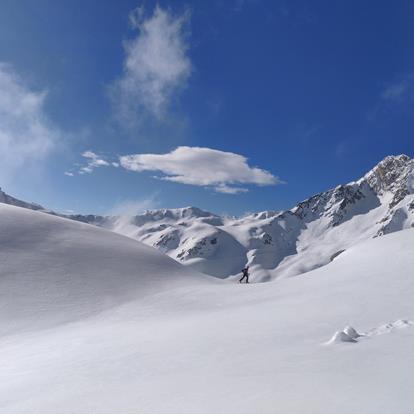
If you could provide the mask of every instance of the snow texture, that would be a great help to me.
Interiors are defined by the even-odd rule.
[[[3,204],[0,208],[0,412],[10,414],[40,413],[45,414],[166,414],[257,413],[266,414],[319,413],[409,414],[413,408],[414,331],[411,327],[414,316],[413,250],[414,230],[409,229],[353,245],[327,265],[295,278],[285,278],[269,283],[243,285],[203,275],[132,239],[92,226],[42,213]],[[349,326],[335,336],[359,342],[325,347],[324,341],[343,326]],[[353,340],[350,326],[357,327],[364,335]]]

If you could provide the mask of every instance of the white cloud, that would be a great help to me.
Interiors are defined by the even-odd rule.
[[[119,163],[115,161],[109,161],[102,156],[90,150],[87,150],[80,155],[85,158],[86,164],[83,165],[79,163],[75,164],[78,174],[82,175],[85,174],[91,174],[96,168],[103,167],[112,167],[119,168]],[[66,172],[63,174],[70,176],[75,175],[71,172]]]
[[[249,191],[245,188],[237,187],[231,187],[225,184],[221,184],[213,188],[217,192],[219,192],[225,194],[236,194],[248,192]]]
[[[81,154],[82,156],[83,157],[93,159],[98,157],[99,156],[95,153],[89,150],[87,151],[86,151]]]
[[[21,167],[37,161],[41,161],[50,154],[60,138],[60,132],[52,126],[45,113],[44,103],[47,95],[46,91],[32,91],[25,83],[13,70],[10,65],[0,63],[0,149],[1,159],[0,168],[3,174],[8,174]]]
[[[148,197],[136,200],[125,200],[121,202],[116,204],[108,213],[109,215],[122,216],[133,216],[141,213],[147,210],[156,208],[158,205],[158,193],[154,193]]]
[[[111,164],[107,161],[95,153],[89,150],[82,153],[82,157],[86,158],[87,160],[87,165],[80,168],[79,170],[79,174],[92,173],[94,169],[103,166],[110,166]]]
[[[246,158],[238,154],[206,148],[182,146],[167,154],[134,154],[120,157],[120,165],[129,170],[140,172],[145,171],[157,171],[164,174],[160,179],[191,185],[211,187],[218,192],[230,194],[235,194],[248,191],[247,189],[233,186],[235,184],[252,184],[262,186],[279,184],[280,180],[269,172],[259,168],[249,166]]]
[[[66,172],[68,171],[64,172],[64,175],[72,177],[73,176],[75,175],[71,172]]]
[[[115,82],[112,89],[112,96],[119,116],[124,120],[131,122],[142,116],[143,111],[160,119],[164,116],[172,100],[185,84],[191,73],[191,62],[187,54],[189,47],[187,35],[187,25],[189,18],[189,12],[181,15],[175,15],[169,11],[157,6],[149,17],[145,18],[143,8],[137,8],[130,15],[130,20],[133,28],[138,30],[138,35],[133,39],[125,43],[125,57],[122,77]]]
[[[93,172],[93,169],[87,166],[85,167],[81,167],[79,171],[79,174],[89,174]]]

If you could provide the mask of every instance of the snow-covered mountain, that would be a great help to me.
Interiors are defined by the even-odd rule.
[[[194,207],[153,210],[134,216],[113,216],[79,215],[65,216],[71,219],[104,227],[152,246],[183,264],[201,272],[223,278],[236,276],[246,264],[251,266],[252,281],[264,281],[283,276],[297,275],[327,264],[336,256],[358,242],[414,226],[414,160],[405,155],[387,157],[360,179],[313,196],[287,211],[266,211],[239,218],[221,217]],[[10,204],[20,205],[21,201],[14,199]],[[4,203],[11,199],[3,193]],[[28,208],[34,208],[31,203]]]
[[[92,226],[38,212],[2,204],[0,212],[0,412],[10,414],[40,413],[45,414],[150,414],[273,413],[290,414],[315,413],[321,414],[378,413],[409,414],[414,406],[413,382],[414,310],[413,256],[414,228],[355,244],[328,265],[298,277],[281,279],[275,283],[242,285],[200,274],[129,238]]]
[[[0,203],[2,203],[6,204],[20,207],[35,210],[41,210],[45,211],[45,210],[42,206],[35,203],[29,203],[15,198],[7,194],[3,191],[2,191],[0,187]]]
[[[327,264],[337,255],[360,241],[414,226],[414,160],[405,155],[387,157],[360,179],[316,195],[300,203],[289,211],[267,211],[240,218],[221,217],[194,207],[155,210],[131,217],[76,217],[81,220],[100,225],[155,247],[180,262],[204,273],[220,277],[226,277],[238,274],[245,265],[250,264],[254,281],[263,281],[282,276],[296,275]]]

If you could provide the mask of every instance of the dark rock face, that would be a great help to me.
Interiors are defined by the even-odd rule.
[[[414,160],[405,155],[401,155],[397,156],[388,156],[369,172],[364,178],[375,192],[381,195],[387,192],[394,194],[390,203],[390,208],[394,207],[408,195],[412,194],[413,188]]]
[[[327,193],[320,193],[302,202],[298,203],[298,204],[292,211],[300,220],[311,219],[319,213],[317,212],[321,212],[328,199]]]
[[[413,172],[414,162],[411,158],[406,155],[400,155],[398,156],[389,156],[384,159],[367,174],[366,174],[365,178],[371,187],[378,193],[382,193],[386,191],[396,192],[402,184],[404,187],[407,183],[407,176]]]
[[[212,250],[216,249],[218,244],[218,240],[217,236],[209,236],[196,241],[192,246],[186,250],[184,249],[176,256],[182,261],[194,258],[208,256]]]
[[[179,233],[176,229],[172,231],[164,234],[153,244],[153,247],[157,248],[162,251],[173,249],[177,248],[179,244]]]
[[[339,250],[339,251],[333,254],[330,258],[330,262],[331,262],[337,257],[344,252],[346,251],[344,250]]]
[[[266,245],[270,245],[274,244],[271,242],[273,241],[272,238],[268,233],[264,233],[262,237],[263,243]]]
[[[347,212],[347,207],[355,204],[359,201],[366,197],[365,196],[359,187],[354,187],[350,185],[341,186],[336,189],[333,194],[333,199],[338,205],[338,209],[333,211],[331,214],[332,218],[332,225],[337,226],[342,223],[345,216]]]
[[[406,196],[410,194],[409,190],[406,188],[401,188],[397,189],[391,202],[390,201],[389,207],[392,208],[394,207],[403,200]]]

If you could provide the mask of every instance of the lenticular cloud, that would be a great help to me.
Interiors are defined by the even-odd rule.
[[[154,171],[164,174],[158,178],[179,183],[199,186],[212,187],[215,191],[228,194],[235,194],[247,191],[245,188],[232,186],[239,184],[250,184],[262,186],[279,184],[280,180],[270,172],[256,167],[249,166],[246,157],[230,152],[221,151],[209,148],[180,146],[171,152],[164,154],[133,154],[120,157],[120,165],[126,169],[137,172]]]

